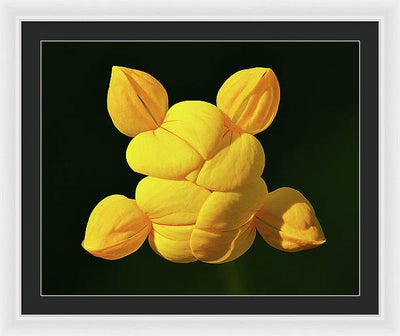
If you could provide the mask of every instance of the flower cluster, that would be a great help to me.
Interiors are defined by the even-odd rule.
[[[201,101],[183,101],[169,108],[167,91],[155,78],[144,72],[127,68],[113,66],[108,94],[108,110],[114,124],[119,131],[132,138],[126,152],[126,160],[133,170],[147,176],[138,183],[134,200],[121,195],[112,195],[102,200],[93,210],[88,220],[83,246],[90,254],[107,259],[118,259],[135,252],[147,238],[153,250],[167,260],[184,263],[198,260],[209,263],[224,263],[238,258],[250,248],[258,231],[268,244],[280,250],[292,252],[313,248],[325,242],[324,235],[312,205],[299,191],[285,187],[269,192],[261,176],[264,168],[265,158],[263,148],[254,135],[266,129],[272,122],[277,112],[280,98],[280,89],[277,77],[271,68],[255,68],[238,71],[226,80],[218,92],[216,105]]]

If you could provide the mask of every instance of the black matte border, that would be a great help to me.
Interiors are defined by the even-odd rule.
[[[21,275],[21,314],[28,314],[301,314],[379,314],[379,253],[378,182],[379,70],[379,22],[369,22],[35,22],[23,21],[22,26],[21,64],[22,68],[22,161],[22,182]],[[250,40],[262,39],[275,40],[359,40],[361,57],[361,97],[360,101],[361,117],[361,295],[357,297],[320,297],[284,296],[280,297],[256,296],[252,297],[226,296],[110,297],[40,297],[40,187],[40,63],[40,40],[52,40],[99,40],[112,39],[161,40],[165,39]]]

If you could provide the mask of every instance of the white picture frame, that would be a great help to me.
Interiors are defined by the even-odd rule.
[[[0,326],[1,335],[86,335],[135,334],[156,335],[161,334],[188,335],[220,334],[239,335],[248,334],[257,335],[274,334],[285,335],[400,335],[399,245],[396,238],[400,236],[397,215],[397,192],[400,188],[400,161],[397,148],[398,144],[400,99],[397,86],[400,78],[400,47],[398,41],[400,34],[400,2],[385,0],[378,1],[344,0],[317,2],[309,0],[285,1],[208,1],[199,2],[178,0],[172,3],[159,0],[144,2],[106,1],[82,1],[54,2],[47,0],[31,1],[0,1],[1,47],[1,100],[3,109],[1,113],[1,174],[2,198],[1,202],[2,228],[0,239],[2,274],[0,278],[1,297]],[[20,192],[20,137],[21,133],[20,120],[20,20],[55,21],[114,21],[118,20],[147,21],[201,21],[272,21],[360,21],[379,20],[380,26],[380,237],[380,316],[300,316],[155,316],[81,316],[21,316],[20,311],[20,265],[19,250],[21,197]]]

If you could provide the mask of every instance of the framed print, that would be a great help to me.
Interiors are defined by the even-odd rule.
[[[400,73],[397,37],[400,32],[398,4],[392,1],[278,2],[225,3],[217,1],[164,3],[156,0],[146,3],[71,1],[67,3],[28,2],[0,2],[1,88],[2,203],[1,268],[0,335],[139,334],[203,334],[362,335],[398,335],[399,272],[398,233],[397,219],[399,98],[396,87]]]
[[[378,22],[28,22],[22,22],[22,177],[22,314],[378,314],[378,114]]]

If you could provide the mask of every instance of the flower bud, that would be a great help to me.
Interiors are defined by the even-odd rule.
[[[112,195],[107,197],[97,204],[90,215],[85,234],[84,240],[82,243],[83,248],[93,255],[102,258],[112,260],[121,258],[135,252],[142,245],[150,231],[151,227],[151,223],[149,219],[137,205],[136,201],[121,195]]]
[[[277,112],[280,98],[280,89],[278,80],[272,69],[259,67],[242,70],[237,72],[228,78],[221,87],[217,95],[217,106],[224,112],[227,117],[225,121],[230,129],[237,129],[244,132],[255,134],[265,130],[272,122]]]
[[[168,108],[168,98],[167,93],[163,86],[152,76],[144,72],[123,67],[113,66],[112,71],[107,100],[108,110],[114,124],[118,130],[128,136],[133,137],[142,132],[154,129],[160,126],[163,121]]]
[[[294,252],[313,248],[323,244],[326,240],[321,227],[314,210],[311,204],[301,193],[294,189],[285,187],[286,188],[280,188],[268,194],[262,208],[255,214],[254,219],[258,231],[266,242],[270,245],[283,251]]]

